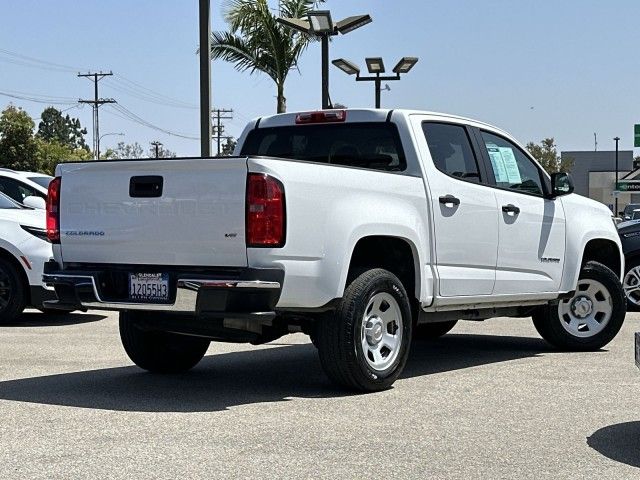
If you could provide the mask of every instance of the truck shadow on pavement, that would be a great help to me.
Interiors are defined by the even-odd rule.
[[[612,425],[599,429],[587,438],[587,444],[592,448],[609,459],[635,467],[640,468],[640,421],[629,422]]]
[[[293,397],[306,398],[344,397],[350,394],[333,388],[322,371],[316,350],[310,343],[255,350],[209,355],[195,368],[186,374],[161,376],[146,373],[134,366],[119,367],[51,375],[0,382],[0,399],[45,404],[120,411],[159,412],[195,412],[218,411],[241,405],[289,400]],[[421,377],[444,372],[531,357],[550,350],[542,340],[520,337],[453,334],[431,342],[415,342],[402,378]],[[211,348],[215,353],[215,342]]]
[[[92,314],[78,312],[71,313],[49,314],[38,312],[28,312],[20,315],[17,321],[9,324],[2,324],[1,327],[50,327],[76,325],[99,321],[108,317],[106,315]]]

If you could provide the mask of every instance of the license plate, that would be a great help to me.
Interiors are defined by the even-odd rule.
[[[131,273],[129,276],[129,298],[136,301],[159,302],[166,302],[169,298],[169,278],[168,274],[152,273]]]

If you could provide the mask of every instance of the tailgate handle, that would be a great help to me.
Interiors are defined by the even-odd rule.
[[[135,198],[153,198],[162,196],[163,188],[163,176],[135,176],[130,178],[129,193],[130,197]]]

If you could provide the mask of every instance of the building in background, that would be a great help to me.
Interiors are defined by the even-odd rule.
[[[572,159],[574,163],[571,172],[574,181],[576,193],[604,203],[613,211],[615,202],[614,191],[616,191],[615,184],[615,151],[567,151],[561,153],[562,160]],[[621,191],[618,195],[618,210],[622,211],[628,203],[640,203],[640,190],[631,192],[625,185],[637,183],[640,189],[640,171],[634,170],[633,150],[627,150],[618,152],[619,185],[620,189],[627,188],[627,191]],[[631,190],[636,187],[632,185]],[[634,180],[637,175],[638,179]]]

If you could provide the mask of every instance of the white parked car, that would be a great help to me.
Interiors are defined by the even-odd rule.
[[[403,371],[413,335],[438,336],[447,333],[459,319],[482,320],[498,316],[531,317],[541,336],[560,349],[596,350],[610,342],[622,326],[627,308],[620,280],[625,265],[619,238],[609,210],[602,204],[575,194],[568,174],[549,175],[508,133],[484,123],[450,115],[400,110],[330,110],[269,116],[250,123],[239,140],[235,158],[60,163],[48,194],[48,236],[54,244],[54,260],[45,266],[45,281],[55,286],[59,299],[49,306],[119,310],[121,335],[126,352],[137,365],[154,373],[184,371],[199,363],[212,340],[266,343],[292,331],[306,331],[318,348],[323,369],[334,382],[351,389],[370,391],[388,388]]]
[[[34,172],[15,171],[10,169],[0,168],[0,191],[20,204],[35,208],[44,209],[49,184],[53,177],[45,174]]]
[[[0,192],[0,323],[8,323],[14,321],[22,312],[27,305],[40,309],[44,309],[42,302],[56,298],[54,290],[44,285],[42,281],[43,266],[52,256],[51,245],[46,238],[45,211],[26,207],[16,202]]]

